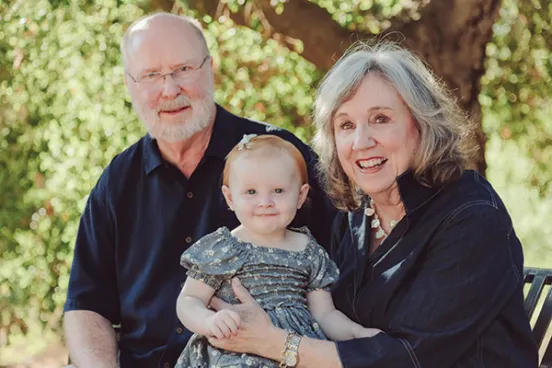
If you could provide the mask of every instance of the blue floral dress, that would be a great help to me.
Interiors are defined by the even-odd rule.
[[[328,290],[330,285],[337,280],[339,272],[334,262],[330,260],[326,251],[315,240],[306,228],[294,229],[307,235],[309,240],[305,249],[301,251],[290,251],[282,249],[259,246],[240,240],[233,236],[228,228],[223,227],[201,239],[182,254],[181,265],[188,269],[187,275],[216,289],[216,296],[231,304],[239,303],[232,291],[231,282],[232,277],[238,277],[244,286],[267,313],[275,326],[309,337],[320,339],[327,339],[308,309],[306,296],[308,292],[318,289]],[[194,334],[181,354],[175,367],[180,368],[249,367],[278,367],[278,362],[257,356],[230,352],[213,347],[203,335]]]

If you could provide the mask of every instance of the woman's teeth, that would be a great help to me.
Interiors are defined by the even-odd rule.
[[[376,159],[364,160],[358,161],[358,166],[363,169],[376,167],[381,165],[387,161],[387,159],[381,158],[374,158]]]

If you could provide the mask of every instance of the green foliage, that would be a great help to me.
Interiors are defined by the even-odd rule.
[[[0,1],[0,329],[25,332],[28,325],[39,322],[49,329],[58,328],[67,286],[74,240],[79,218],[88,194],[103,169],[116,154],[137,140],[145,132],[133,111],[124,84],[118,43],[126,27],[144,13],[132,0],[51,0],[19,1]],[[550,189],[552,174],[548,166],[552,154],[551,89],[551,5],[545,0],[520,2],[505,0],[493,39],[488,48],[487,73],[482,82],[481,100],[484,116],[484,127],[489,137],[488,152],[489,178],[502,195],[511,212],[528,255],[529,265],[550,266],[550,227],[546,222],[552,212]],[[314,66],[276,41],[263,39],[259,20],[251,28],[237,27],[227,20],[221,22],[203,17],[215,63],[218,101],[233,112],[282,126],[293,131],[304,140],[311,138],[310,115],[315,89],[322,75]],[[355,1],[317,0],[344,28],[368,30],[375,33],[389,26],[389,17],[416,18],[424,1],[398,0],[361,0]],[[245,4],[246,0],[227,0],[229,7],[236,9]]]
[[[482,90],[480,96],[483,115],[483,126],[489,140],[486,155],[489,168],[487,175],[509,208],[517,231],[524,245],[528,264],[548,267],[552,266],[552,231],[548,222],[552,215],[552,102],[552,4],[547,0],[518,1],[504,0],[499,19],[495,24],[493,41],[487,47],[486,75],[482,79]]]
[[[122,36],[123,26],[140,15],[140,10],[133,6],[105,0],[83,6],[83,2],[14,1],[0,5],[1,22],[0,45],[4,55],[1,59],[1,84],[0,127],[2,154],[0,158],[2,189],[0,193],[1,264],[0,268],[2,324],[4,328],[26,331],[27,324],[37,319],[48,327],[57,328],[65,296],[74,239],[79,216],[89,191],[108,161],[123,148],[138,139],[143,130],[131,110],[122,81],[118,41]]]
[[[308,123],[311,110],[314,100],[314,89],[322,75],[313,65],[307,62],[295,52],[291,51],[273,40],[264,40],[260,34],[248,28],[234,26],[231,21],[223,23],[215,22],[207,22],[208,42],[213,55],[217,71],[216,77],[217,89],[215,99],[235,113],[275,124],[292,131],[302,139],[307,140],[312,136],[312,128]]]

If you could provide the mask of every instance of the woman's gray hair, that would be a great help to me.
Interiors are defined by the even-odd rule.
[[[417,180],[424,185],[432,187],[442,186],[455,180],[461,176],[474,152],[471,122],[461,110],[443,84],[439,82],[425,64],[412,53],[394,43],[381,42],[372,46],[365,43],[354,44],[337,62],[324,78],[317,92],[314,110],[314,120],[317,130],[313,143],[320,156],[319,166],[318,170],[330,198],[339,209],[350,211],[357,209],[361,203],[361,196],[357,187],[346,175],[338,160],[335,141],[333,119],[336,112],[343,103],[352,97],[367,74],[374,73],[384,78],[398,93],[409,110],[417,128],[420,133],[420,140],[413,163],[412,170]]]

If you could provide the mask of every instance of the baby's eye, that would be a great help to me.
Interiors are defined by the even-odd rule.
[[[284,192],[285,191],[281,188],[276,188],[274,191],[275,193],[280,194]]]
[[[248,189],[246,193],[250,195],[252,195],[256,194],[256,190],[254,189]]]

